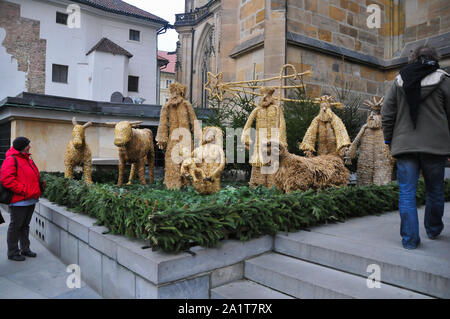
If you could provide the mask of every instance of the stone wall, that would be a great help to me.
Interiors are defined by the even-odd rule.
[[[265,5],[264,0],[241,0],[239,15],[240,31],[240,41],[246,40],[251,37],[264,33],[265,9]]]
[[[35,20],[24,18],[20,16],[20,5],[1,0],[0,3],[0,28],[6,29],[6,37],[1,45],[6,48],[7,53],[11,55],[17,60],[18,70],[26,73],[26,84],[27,92],[34,93],[45,93],[45,69],[46,47],[46,39],[40,39],[40,22]]]
[[[304,81],[308,95],[315,97],[326,94],[336,95],[336,90],[341,90],[343,89],[353,91],[357,94],[362,94],[366,99],[370,96],[383,96],[385,91],[384,80],[394,80],[392,78],[387,79],[388,74],[383,71],[376,68],[348,61],[329,55],[319,54],[315,51],[304,48],[292,46],[288,46],[287,55],[288,63],[293,64],[299,73],[309,70],[312,72],[311,76],[305,76]],[[393,76],[397,75],[395,70]]]
[[[384,57],[384,33],[383,29],[368,29],[366,21],[370,13],[366,13],[367,5],[364,1],[338,0],[288,0],[288,24],[287,28],[288,32],[298,33],[306,36],[328,42],[346,48],[381,58]],[[381,3],[386,1],[374,1],[370,0],[366,3],[372,3],[379,4],[381,11],[381,25],[384,25],[385,20],[384,16],[385,6]]]
[[[444,33],[450,31],[450,1],[446,0],[430,0],[426,1],[420,0],[409,0],[405,2],[405,17],[406,15],[404,40],[405,44],[411,42],[424,39],[428,37]]]
[[[288,63],[294,64],[299,71],[311,70],[313,74],[305,78],[308,94],[315,97],[324,94],[334,94],[336,88],[350,90],[367,98],[373,96],[383,96],[400,69],[406,64],[410,51],[420,44],[428,43],[441,49],[446,55],[440,64],[446,67],[450,62],[450,47],[448,43],[450,36],[450,1],[446,0],[253,0],[223,0],[215,2],[215,8],[222,16],[221,24],[213,26],[221,35],[218,46],[219,58],[215,67],[224,73],[224,82],[247,80],[278,75],[283,64]],[[380,10],[380,28],[369,28],[367,21],[372,12],[366,12],[370,4],[376,4]],[[180,50],[183,59],[190,59],[186,51],[191,44],[183,40]],[[210,17],[190,27],[200,31],[203,23]],[[188,63],[183,63],[183,77],[187,79]],[[200,85],[194,85],[193,91],[201,90]]]

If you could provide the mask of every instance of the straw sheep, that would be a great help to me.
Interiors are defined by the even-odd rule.
[[[114,134],[115,136],[114,143],[119,149],[119,171],[118,186],[122,186],[125,166],[126,163],[132,163],[131,167],[128,184],[131,184],[137,167],[139,180],[140,184],[144,185],[146,184],[145,173],[145,164],[148,163],[149,167],[149,181],[151,184],[154,180],[154,171],[155,157],[153,139],[153,135],[150,129],[135,129],[142,123],[141,121],[133,122],[124,121],[117,123],[105,123],[109,126],[115,126]]]
[[[325,155],[308,158],[289,153],[284,144],[276,141],[269,141],[264,144],[264,152],[273,158],[278,157],[278,168],[274,174],[274,184],[279,191],[287,193],[297,190],[320,189],[332,186],[339,186],[346,185],[349,179],[349,173],[340,157],[336,155]]]
[[[72,122],[74,126],[72,132],[72,139],[68,142],[65,153],[64,166],[65,164],[65,178],[73,179],[73,170],[75,166],[83,166],[83,170],[85,183],[89,185],[92,184],[92,163],[91,152],[89,147],[86,142],[85,137],[85,129],[93,124],[89,122],[83,125],[79,125],[75,117],[73,117]]]

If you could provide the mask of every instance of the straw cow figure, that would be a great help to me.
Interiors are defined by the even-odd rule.
[[[297,190],[320,189],[332,186],[342,186],[348,183],[350,173],[346,168],[341,158],[335,155],[324,155],[308,158],[289,153],[285,145],[276,141],[269,141],[264,144],[267,154],[273,158],[278,158],[278,169],[274,175],[273,179],[275,187],[282,192],[289,193]]]
[[[263,155],[261,152],[261,141],[277,138],[287,146],[286,135],[286,125],[282,109],[279,105],[276,104],[273,97],[274,89],[265,87],[260,90],[263,95],[258,105],[251,113],[244,127],[242,136],[241,137],[241,143],[248,149],[251,143],[250,130],[254,121],[256,120],[256,135],[253,147],[253,153],[250,159],[250,164],[252,165],[252,169],[250,181],[250,186],[254,186],[263,185],[269,188],[273,186],[273,174],[270,173],[266,174],[262,168],[265,164],[262,159]],[[272,136],[275,132],[276,136]]]
[[[149,177],[149,181],[151,184],[154,180],[154,173],[155,157],[153,139],[153,135],[150,129],[137,129],[142,122],[141,121],[133,122],[124,121],[117,123],[107,123],[108,126],[115,126],[114,135],[115,135],[114,144],[118,147],[119,153],[119,169],[118,186],[122,186],[123,184],[125,166],[127,163],[131,163],[131,167],[128,184],[131,184],[137,168],[140,185],[146,185],[145,170],[145,164],[148,163]]]
[[[316,150],[315,146],[317,140],[318,144],[317,155],[326,155],[333,154],[338,155],[342,158],[344,157],[347,150],[351,143],[345,126],[341,119],[331,110],[331,102],[334,97],[328,96],[322,96],[320,99],[320,112],[313,120],[308,129],[299,147],[304,152],[307,157],[312,157]]]
[[[180,155],[184,147],[191,151],[193,150],[192,133],[194,133],[194,139],[200,139],[201,135],[201,126],[197,123],[197,118],[191,104],[185,99],[186,87],[179,83],[172,83],[169,89],[171,95],[168,102],[162,107],[160,117],[160,122],[157,133],[156,140],[158,147],[163,150],[165,149],[165,170],[164,183],[168,189],[178,189],[188,184],[188,181],[182,177],[180,170],[183,158]]]
[[[83,125],[79,125],[75,117],[73,117],[72,122],[74,126],[72,132],[72,139],[68,142],[65,153],[65,157],[64,161],[65,167],[65,178],[73,179],[73,171],[76,166],[83,166],[84,182],[89,185],[92,184],[92,161],[91,152],[89,147],[86,142],[85,135],[85,129],[92,125],[92,122],[89,122]]]
[[[383,102],[383,98],[377,101],[374,97],[373,101],[367,100],[364,104],[370,107],[371,111],[370,115],[353,142],[346,155],[346,163],[350,164],[351,160],[356,156],[358,145],[360,145],[359,150],[359,154],[357,166],[357,185],[361,186],[374,184],[377,185],[383,185],[391,182],[393,166],[395,162],[390,152],[389,148],[384,142],[384,137],[382,129],[381,115],[380,113]]]

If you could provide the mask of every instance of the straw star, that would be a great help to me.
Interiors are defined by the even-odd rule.
[[[208,79],[205,85],[205,90],[209,91],[209,95],[210,99],[213,99],[217,97],[220,101],[223,101],[223,73],[221,72],[215,75],[208,71],[207,75],[207,79]]]

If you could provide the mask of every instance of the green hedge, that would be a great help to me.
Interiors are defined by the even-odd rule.
[[[112,184],[95,184],[89,187],[80,181],[65,179],[57,175],[43,173],[43,177],[48,184],[44,195],[48,200],[68,207],[72,211],[85,213],[97,219],[99,224],[106,226],[113,233],[126,235],[130,237],[148,240],[151,247],[173,252],[186,250],[195,245],[207,247],[215,247],[225,238],[235,238],[244,241],[267,234],[274,235],[281,231],[293,231],[321,224],[342,221],[351,217],[379,214],[398,209],[398,186],[393,184],[382,186],[330,188],[323,191],[296,192],[289,194],[280,194],[276,189],[257,188],[226,186],[216,194],[207,196],[200,196],[190,187],[180,191],[166,190],[161,180],[148,186],[131,185],[120,188]],[[424,183],[420,180],[417,195],[417,205],[424,205]],[[445,200],[450,201],[450,180],[445,181]]]

